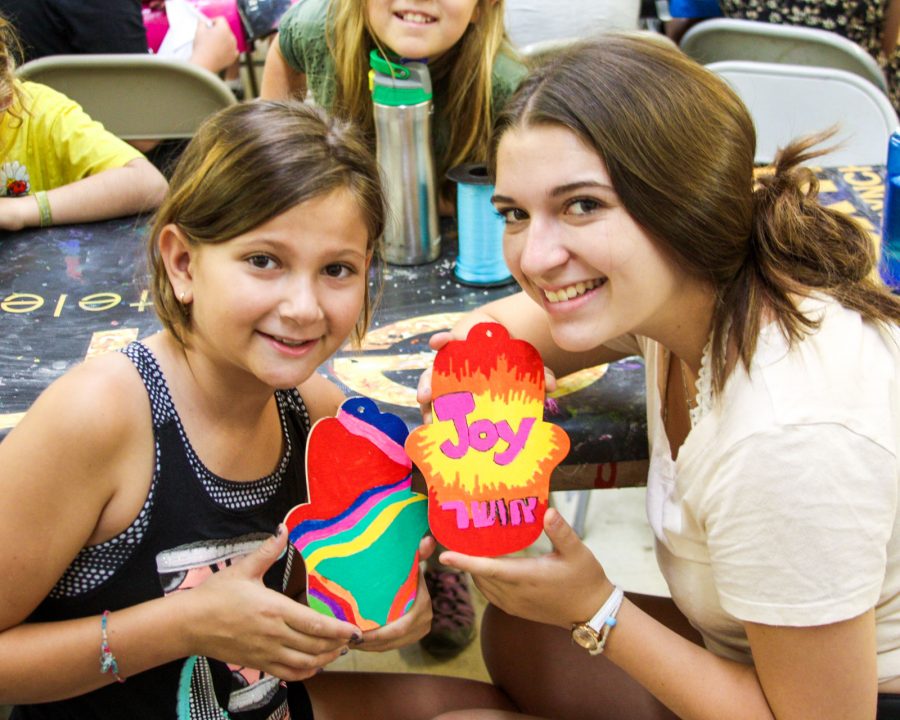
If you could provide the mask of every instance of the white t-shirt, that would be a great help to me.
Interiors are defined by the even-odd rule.
[[[505,7],[505,25],[507,33],[513,43],[520,48],[533,43],[548,40],[583,38],[596,33],[612,30],[637,30],[641,0],[557,0],[553,2],[546,0],[507,0]]]
[[[854,618],[874,606],[876,614],[879,682],[900,676],[900,516],[898,510],[900,427],[900,330],[878,328],[830,299],[805,300],[800,308],[810,317],[825,314],[820,328],[790,349],[776,325],[763,328],[749,374],[740,364],[730,376],[719,399],[710,399],[708,366],[703,368],[697,389],[702,411],[673,463],[661,417],[660,386],[667,369],[667,353],[657,342],[637,337],[646,364],[648,416],[651,456],[647,493],[647,514],[655,535],[658,561],[676,604],[702,634],[707,647],[717,654],[749,664],[752,660],[742,621],[789,626],[813,626]]]

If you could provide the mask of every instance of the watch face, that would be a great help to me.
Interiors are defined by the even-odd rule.
[[[598,645],[598,637],[596,632],[586,624],[581,624],[573,625],[572,634],[573,641],[580,646],[590,651],[594,651]]]

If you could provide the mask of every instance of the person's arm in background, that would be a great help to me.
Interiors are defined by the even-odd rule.
[[[890,0],[885,15],[885,28],[882,40],[882,48],[886,56],[890,57],[896,50],[900,36],[900,0]]]
[[[167,188],[167,182],[161,173],[145,158],[135,158],[123,166],[107,170],[46,192],[46,197],[54,225],[96,221],[133,214],[154,209],[163,201]],[[0,229],[12,231],[41,225],[41,214],[36,195],[0,198]]]
[[[220,16],[211,19],[209,23],[198,22],[193,44],[193,49],[189,62],[204,68],[216,74],[232,65],[238,58],[237,42],[226,19]]]
[[[296,71],[288,64],[280,50],[279,45],[280,36],[277,34],[271,39],[264,66],[260,95],[265,99],[277,99],[282,100],[292,98],[304,100],[307,92],[306,74]]]

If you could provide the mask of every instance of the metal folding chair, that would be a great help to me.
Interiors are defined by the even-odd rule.
[[[226,84],[215,74],[186,62],[147,55],[131,54],[51,55],[26,63],[17,69],[18,78],[48,85],[78,102],[92,118],[101,122],[112,133],[127,140],[190,138],[204,119],[214,112],[237,101]]]

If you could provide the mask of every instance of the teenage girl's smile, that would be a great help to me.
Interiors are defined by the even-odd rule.
[[[557,125],[534,125],[506,131],[498,147],[494,205],[505,221],[504,252],[506,263],[526,293],[546,311],[554,339],[564,350],[581,351],[630,332],[659,338],[679,310],[689,279],[661,252],[643,228],[628,213],[617,194],[601,156],[569,130]]]
[[[579,282],[555,289],[545,288],[543,290],[546,301],[552,305],[556,305],[574,300],[580,299],[605,282],[605,278],[595,278],[588,280]]]
[[[395,53],[404,58],[433,60],[446,52],[460,40],[471,22],[477,21],[479,14],[477,10],[478,0],[368,0],[366,13],[372,34]]]
[[[254,383],[263,388],[287,388],[301,384],[341,346],[360,318],[366,290],[368,232],[356,200],[349,191],[342,188],[299,204],[253,230],[222,243],[202,245],[191,249],[188,295],[191,299],[192,343],[203,344],[203,357],[212,358],[208,371],[223,375],[225,381]]]

